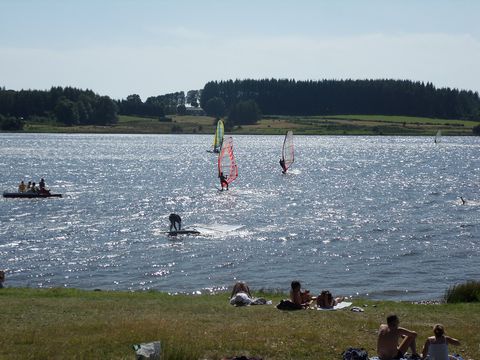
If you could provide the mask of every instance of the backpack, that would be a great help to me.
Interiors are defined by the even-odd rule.
[[[348,349],[343,352],[342,356],[343,356],[342,360],[369,360],[367,351],[365,349],[361,348],[362,349],[349,347]]]
[[[281,300],[279,304],[275,307],[278,309],[281,310],[300,310],[304,308],[300,305],[298,305],[289,300]]]

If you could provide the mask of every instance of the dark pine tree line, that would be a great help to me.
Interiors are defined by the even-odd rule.
[[[200,104],[208,113],[209,104],[218,103],[220,98],[224,103],[227,114],[237,103],[251,100],[257,103],[262,113],[273,115],[345,115],[349,114],[368,115],[395,115],[442,118],[480,120],[480,99],[477,92],[445,88],[435,88],[432,83],[415,82],[407,80],[335,80],[305,81],[268,79],[258,80],[249,79],[245,80],[212,81],[207,83],[201,93]]]
[[[3,123],[8,120],[8,124],[16,124],[20,123],[24,120],[34,120],[38,119],[47,120],[55,120],[66,125],[104,125],[115,124],[118,119],[117,114],[118,110],[115,102],[107,96],[100,96],[89,90],[83,90],[71,87],[53,87],[48,91],[34,90],[23,90],[17,91],[0,88],[0,116],[4,119]]]

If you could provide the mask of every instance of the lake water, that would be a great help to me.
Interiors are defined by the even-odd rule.
[[[399,300],[439,299],[452,284],[480,277],[480,137],[443,137],[441,143],[433,144],[433,137],[367,137],[295,136],[296,160],[289,174],[283,176],[278,163],[283,136],[233,136],[240,175],[228,191],[218,191],[215,155],[207,152],[213,136],[191,135],[106,135],[0,134],[0,189],[13,191],[21,179],[37,181],[43,176],[52,191],[65,194],[62,199],[0,199],[0,267],[7,270],[7,287],[66,287],[129,290],[153,289],[169,292],[202,293],[227,289],[238,279],[246,281],[252,288],[288,291],[291,280],[297,279],[314,293],[327,288],[335,294]],[[168,216],[172,211],[181,214],[184,226],[200,227],[204,235],[172,238],[162,233],[168,229]],[[468,201],[463,206],[458,196],[462,196]]]

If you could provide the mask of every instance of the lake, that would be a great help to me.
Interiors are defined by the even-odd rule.
[[[0,190],[14,191],[20,180],[39,182],[42,176],[51,190],[65,194],[62,199],[0,199],[0,269],[6,269],[8,287],[73,287],[85,289],[136,290],[152,289],[173,293],[206,293],[226,290],[237,280],[244,280],[254,289],[289,291],[291,280],[298,280],[314,293],[329,288],[335,295],[360,296],[376,299],[409,300],[439,299],[450,285],[480,277],[480,137],[443,137],[437,145],[428,137],[294,136],[296,160],[288,174],[282,175],[279,161],[283,136],[234,136],[234,147],[240,174],[228,191],[219,191],[216,154],[207,153],[214,136],[196,135],[112,135],[12,134],[0,133]],[[168,217],[171,212],[180,213],[184,226],[201,229],[201,236],[167,237]],[[467,200],[463,206],[459,196]]]

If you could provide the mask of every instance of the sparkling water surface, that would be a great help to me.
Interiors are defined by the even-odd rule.
[[[480,139],[473,137],[443,137],[440,144],[433,144],[433,137],[385,137],[295,136],[296,160],[290,172],[282,176],[279,161],[283,136],[233,136],[240,175],[229,191],[219,192],[215,154],[207,153],[213,136],[193,135],[110,135],[0,134],[0,183],[2,190],[14,191],[20,180],[37,181],[43,176],[52,191],[65,194],[62,199],[0,199],[0,267],[7,271],[7,287],[73,287],[85,289],[133,290],[152,289],[169,292],[202,293],[227,289],[238,279],[247,281],[251,288],[288,291],[291,280],[297,279],[314,293],[328,288],[335,294],[399,300],[439,299],[450,285],[480,277]],[[168,215],[172,212],[181,214],[184,226],[200,228],[202,236],[167,237]],[[461,204],[460,195],[468,201]]]

